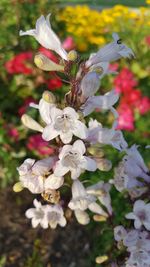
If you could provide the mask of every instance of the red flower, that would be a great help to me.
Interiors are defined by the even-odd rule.
[[[21,73],[26,74],[32,74],[33,70],[26,65],[27,60],[29,62],[30,62],[32,58],[33,55],[32,52],[23,52],[17,55],[13,58],[5,63],[5,67],[8,73],[13,74],[17,74]]]
[[[41,136],[41,134],[38,134],[30,136],[28,140],[27,147],[30,151],[34,151],[33,150],[39,154],[40,155],[50,155],[54,153],[54,149],[49,146],[48,142],[44,141]]]
[[[31,97],[27,97],[24,101],[23,105],[19,108],[18,113],[21,117],[27,110],[27,108],[28,108],[30,103],[36,103],[35,99]]]
[[[14,141],[18,141],[19,137],[19,133],[17,128],[13,127],[9,128],[8,129],[8,134]]]
[[[49,90],[55,90],[61,87],[62,87],[62,81],[58,78],[52,78],[54,79],[50,79],[46,81],[46,83],[48,87]]]
[[[131,131],[135,130],[134,129],[134,115],[132,110],[127,104],[123,104],[119,106],[118,110],[119,116],[117,129]]]
[[[127,68],[123,68],[121,72],[116,77],[114,80],[114,83],[116,91],[120,93],[125,93],[131,91],[136,85],[137,87],[137,82],[134,77],[132,72]]]
[[[145,96],[145,97],[142,98],[138,107],[140,114],[143,115],[146,113],[150,111],[150,98],[149,98]]]

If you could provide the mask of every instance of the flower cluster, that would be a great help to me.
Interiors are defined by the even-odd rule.
[[[141,200],[137,200],[134,204],[133,210],[134,211],[126,215],[127,220],[128,219],[133,219],[134,221],[134,225],[135,229],[127,230],[121,225],[115,227],[114,230],[114,237],[117,242],[118,249],[122,249],[122,247],[126,247],[126,249],[129,255],[129,258],[128,258],[123,266],[128,267],[148,267],[150,262],[150,238],[149,234],[150,228],[150,203],[146,204],[145,203],[145,202]]]
[[[114,84],[117,92],[121,93],[122,94],[120,103],[118,109],[119,116],[118,125],[118,129],[122,129],[130,131],[134,130],[134,123],[135,117],[134,113],[138,111],[141,115],[143,115],[149,111],[150,111],[150,99],[147,97],[142,95],[142,92],[138,89],[135,88],[138,84],[132,72],[127,68],[123,68],[119,74],[114,80]]]
[[[41,53],[36,54],[34,60],[36,66],[42,70],[47,71],[56,71],[62,75],[69,84],[69,90],[60,103],[50,91],[44,91],[39,103],[30,103],[30,107],[38,110],[40,117],[40,123],[27,114],[23,114],[21,120],[27,128],[38,131],[45,143],[50,141],[50,145],[53,149],[53,155],[37,161],[31,158],[26,159],[17,169],[19,174],[19,182],[14,185],[14,191],[18,192],[26,187],[31,193],[40,195],[42,203],[34,198],[34,204],[35,208],[27,209],[26,216],[32,220],[32,226],[36,227],[40,224],[44,229],[49,227],[56,228],[57,224],[64,227],[67,222],[66,209],[70,209],[79,223],[85,225],[89,223],[90,219],[89,211],[94,213],[94,220],[99,221],[104,221],[113,217],[110,192],[113,183],[118,191],[126,190],[133,199],[147,193],[150,178],[149,171],[142,157],[137,149],[136,145],[129,147],[123,136],[122,132],[117,129],[118,121],[118,114],[114,107],[119,98],[119,94],[114,88],[103,95],[99,94],[99,90],[102,78],[110,73],[109,66],[110,62],[120,59],[121,57],[128,58],[134,57],[133,51],[123,43],[117,33],[112,33],[113,41],[100,49],[96,53],[91,55],[86,61],[82,61],[79,57],[76,51],[72,50],[67,53],[63,47],[58,37],[54,32],[51,27],[48,14],[48,17],[41,16],[36,23],[36,28],[25,32],[20,31],[20,35],[32,35],[44,48],[52,50],[58,55],[57,61],[53,60]],[[82,178],[85,171],[91,172],[90,177],[96,171],[109,171],[112,167],[111,161],[106,158],[103,152],[103,148],[106,144],[126,154],[115,171],[115,177],[107,182],[100,179],[97,183],[93,184],[91,180],[86,186],[87,181]],[[143,200],[138,200],[134,205],[133,213],[126,214],[128,219],[134,219],[134,224],[140,240],[140,234],[146,238],[145,232],[140,233],[138,232],[142,225],[149,231],[149,215],[150,211],[149,204],[145,204]],[[114,117],[114,119],[111,129],[104,126],[95,119],[88,117],[97,109],[103,112],[111,112]],[[67,185],[71,190],[66,201],[62,200],[63,192],[62,188]],[[127,262],[126,266],[130,266],[130,262],[134,264],[134,259],[136,258],[137,248],[136,247]],[[141,249],[139,253],[144,252],[149,260],[149,251]],[[139,261],[147,265],[147,260],[142,260],[138,254]],[[118,237],[118,227],[115,239],[118,241],[123,240]],[[121,233],[121,238],[126,235],[124,229]],[[103,257],[103,261],[108,259]]]

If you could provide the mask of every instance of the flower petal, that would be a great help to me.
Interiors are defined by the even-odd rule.
[[[87,170],[90,171],[95,171],[97,169],[97,165],[95,161],[96,160],[94,160],[89,157],[84,156],[85,161],[83,163],[82,167]]]
[[[58,131],[54,129],[53,125],[49,125],[45,127],[43,131],[42,137],[45,141],[49,141],[55,138],[59,135],[59,132]]]
[[[70,170],[68,168],[62,165],[61,161],[58,161],[56,164],[54,171],[54,175],[59,176],[63,176]]]

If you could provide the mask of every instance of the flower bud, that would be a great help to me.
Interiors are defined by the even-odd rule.
[[[64,71],[64,66],[57,64],[44,55],[40,53],[38,54],[34,57],[34,62],[37,67],[45,71]]]
[[[81,82],[81,87],[82,95],[86,98],[87,98],[94,95],[96,93],[100,86],[100,82],[99,75],[95,72],[90,72],[86,74],[83,78]]]
[[[95,156],[100,158],[104,157],[104,152],[101,148],[96,145],[93,145],[91,146],[87,149],[89,153],[93,155],[94,156],[95,154]]]
[[[112,167],[112,162],[104,158],[102,158],[97,160],[96,159],[97,164],[97,168],[101,171],[109,171]]]
[[[41,132],[43,132],[43,127],[28,115],[27,114],[23,114],[21,118],[21,120],[24,126],[28,127],[27,128]]]
[[[108,260],[108,256],[106,255],[102,256],[95,257],[97,258],[95,260],[97,264],[100,264]]]
[[[97,222],[103,222],[107,220],[107,217],[106,217],[102,215],[97,215],[97,214],[93,216],[93,220]]]
[[[77,58],[77,52],[74,50],[72,50],[68,53],[67,58],[69,61],[75,61]]]
[[[14,184],[13,187],[13,191],[17,193],[22,191],[23,189],[22,183],[20,182],[18,182]]]
[[[48,91],[44,91],[44,93],[42,95],[42,99],[49,103],[52,103],[50,104],[56,103],[56,98],[53,93],[52,93]]]

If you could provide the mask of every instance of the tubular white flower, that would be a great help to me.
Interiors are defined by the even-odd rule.
[[[38,105],[36,104],[31,103],[30,106],[39,110],[40,115],[42,119],[46,124],[50,124],[52,120],[51,119],[51,109],[55,107],[55,103],[51,103],[47,101],[42,97],[40,100]],[[43,127],[41,131],[42,133],[43,131]]]
[[[114,91],[116,90],[111,90],[111,91],[102,96],[95,96],[89,97],[87,101],[81,107],[82,113],[83,111],[84,116],[86,116],[93,112],[96,108],[104,110],[110,110],[114,104],[118,101],[119,97],[119,94]]]
[[[85,189],[83,185],[79,180],[75,180],[72,185],[72,198],[68,205],[70,209],[75,210],[79,210],[83,211],[87,209],[88,209],[89,205],[93,202],[94,202],[96,198],[94,196],[90,196],[87,194]]]
[[[98,90],[100,86],[100,79],[98,73],[94,72],[90,72],[86,74],[83,78],[81,82],[81,84],[82,98],[84,98],[86,101],[86,98],[93,96]]]
[[[50,157],[42,160],[40,160],[35,163],[35,160],[29,159],[25,160],[23,164],[18,168],[17,169],[19,173],[20,177],[19,178],[21,183],[24,188],[26,188],[34,194],[38,194],[44,192],[45,188],[44,184],[45,182],[45,175],[47,175],[50,169],[52,169],[57,159],[57,157]]]
[[[121,131],[117,130],[114,129],[114,125],[111,129],[105,128],[102,127],[101,123],[100,123],[96,120],[94,120],[90,119],[89,124],[88,133],[88,137],[85,139],[88,141],[92,144],[98,143],[103,144],[107,144],[111,145],[116,148],[116,149],[121,150],[125,149],[127,147],[127,143],[125,140]]]
[[[127,233],[126,229],[121,225],[117,226],[114,228],[114,238],[116,241],[120,241],[124,239]]]
[[[46,48],[54,51],[58,54],[64,59],[67,60],[67,54],[65,50],[63,48],[59,39],[52,29],[50,23],[49,19],[51,14],[49,14],[45,19],[43,15],[37,20],[35,29],[28,30],[24,32],[22,30],[19,32],[20,36],[29,35],[33,36],[42,46]]]
[[[134,203],[133,212],[128,213],[125,217],[128,219],[134,220],[134,226],[136,229],[140,229],[143,224],[147,230],[150,230],[150,203],[146,204],[145,203],[145,202],[141,200],[138,200]]]
[[[58,204],[56,205],[47,205],[46,207],[47,219],[49,224],[52,229],[55,229],[57,226],[58,223],[61,227],[64,227],[65,226],[67,222],[65,216],[64,218],[64,213],[62,207]]]
[[[107,62],[114,61],[119,59],[122,57],[128,58],[133,57],[134,57],[134,53],[133,53],[132,49],[128,48],[125,44],[122,44],[120,39],[118,35],[119,34],[113,33],[112,36],[114,40],[114,41],[106,45],[102,48],[95,54],[91,57],[89,59],[86,63],[87,68],[88,67],[97,64],[97,63],[106,61]]]
[[[63,185],[64,181],[64,178],[62,177],[54,176],[56,175],[52,174],[48,176],[45,181],[44,186],[46,192],[49,188],[50,189],[55,190],[59,188]]]
[[[76,111],[72,108],[70,107],[66,107],[66,108],[62,110],[55,108],[53,108],[50,110],[51,122],[44,128],[42,137],[43,137],[44,140],[48,141],[53,139],[59,136],[64,144],[70,143],[72,139],[73,135],[74,135],[82,139],[85,139],[87,135],[87,129],[85,125],[85,124],[80,121],[79,120],[79,116]]]
[[[84,143],[80,140],[76,140],[73,145],[64,145],[59,155],[59,159],[60,159],[56,164],[54,171],[54,174],[57,176],[63,176],[70,171],[71,173],[71,178],[73,179],[77,179],[84,170],[93,171],[95,171],[97,167],[96,162],[92,159],[83,155],[85,152],[86,151]]]
[[[98,198],[98,199],[102,205],[106,207],[110,215],[112,214],[111,199],[109,192],[111,188],[111,185],[108,183],[104,183],[104,181],[101,181],[93,185],[86,188],[86,192],[90,195],[92,195]]]
[[[27,218],[31,219],[33,229],[34,227],[35,229],[38,225],[38,224],[42,225],[40,226],[45,229],[48,228],[48,220],[46,211],[47,205],[43,205],[38,201],[35,199],[34,199],[33,203],[35,207],[36,208],[31,208],[27,210],[25,214]]]
[[[137,149],[138,146],[134,145],[132,147],[126,150],[127,155],[123,158],[124,163],[124,167],[125,171],[128,175],[128,176],[137,177],[143,178],[146,182],[150,182],[150,177],[149,170],[145,164],[143,159],[138,150]]]

